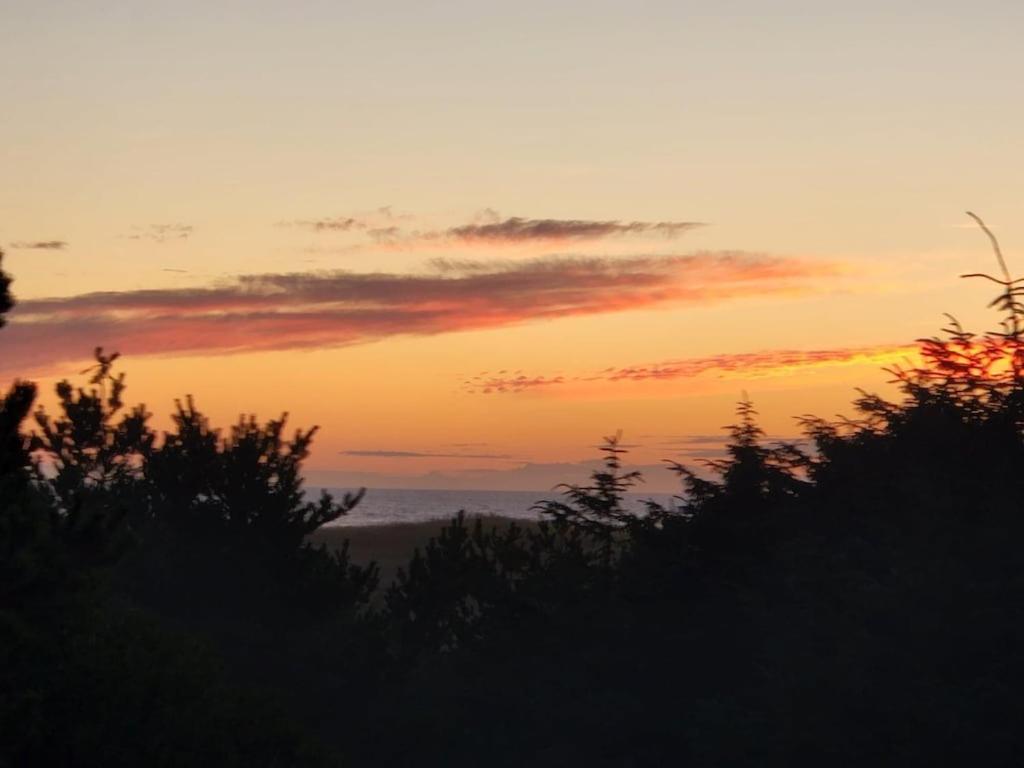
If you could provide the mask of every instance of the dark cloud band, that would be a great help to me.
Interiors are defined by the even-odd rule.
[[[341,455],[359,457],[392,458],[449,458],[472,459],[514,460],[512,456],[504,454],[443,453],[407,451],[401,450],[347,450],[338,452]]]
[[[63,250],[68,246],[68,242],[61,240],[44,240],[40,241],[18,241],[10,244],[12,248],[17,249],[52,250]]]

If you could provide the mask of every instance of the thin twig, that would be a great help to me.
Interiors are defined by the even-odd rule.
[[[1009,271],[998,242],[996,238],[980,217],[971,211],[966,211],[967,215],[974,219],[988,237],[992,245],[994,251],[1004,275],[1007,284],[1011,284],[1014,282]]]

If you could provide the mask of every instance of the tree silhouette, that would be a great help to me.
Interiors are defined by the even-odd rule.
[[[795,444],[783,442],[775,446],[763,446],[764,433],[756,421],[757,413],[751,401],[745,398],[737,406],[738,423],[728,427],[727,458],[706,462],[706,467],[721,480],[701,476],[680,463],[671,462],[670,467],[683,479],[685,494],[684,513],[691,517],[728,514],[730,510],[758,511],[765,512],[799,496],[804,486],[797,473],[807,462],[807,457]]]
[[[296,431],[290,441],[284,437],[287,415],[262,425],[252,416],[240,418],[227,435],[213,429],[189,396],[184,402],[178,402],[173,416],[174,430],[165,434],[160,445],[147,451],[142,471],[158,505],[173,514],[194,518],[231,531],[257,536],[266,544],[286,549],[299,548],[310,533],[348,513],[362,499],[363,491],[347,494],[338,503],[325,491],[316,502],[305,499],[301,469],[317,430]]]
[[[124,412],[123,394],[125,386],[124,375],[113,376],[110,368],[119,355],[105,356],[101,347],[94,350],[97,364],[90,369],[89,389],[75,388],[66,380],[59,382],[55,388],[58,401],[58,416],[52,417],[41,406],[34,415],[40,431],[33,437],[32,448],[37,455],[36,476],[40,485],[50,490],[65,512],[72,515],[87,507],[96,513],[113,511],[103,508],[120,498],[126,501],[131,495],[131,484],[139,478],[142,458],[151,451],[155,437],[148,425],[150,415],[142,404]]]
[[[0,662],[18,673],[0,686],[0,764],[68,762],[61,752],[79,740],[74,759],[109,764],[112,754],[134,755],[129,764],[156,762],[161,728],[181,744],[173,754],[198,754],[222,764],[320,764],[302,740],[358,703],[340,694],[343,687],[366,688],[383,668],[376,621],[366,606],[377,582],[376,567],[352,564],[345,550],[330,552],[306,544],[306,534],[342,515],[358,503],[362,493],[306,501],[300,472],[316,430],[299,431],[287,440],[284,418],[262,425],[252,417],[242,419],[226,436],[211,427],[190,399],[178,406],[172,431],[158,436],[150,427],[145,406],[125,407],[125,376],[112,369],[119,356],[98,348],[85,387],[59,382],[55,415],[37,408],[35,433],[28,437],[22,427],[34,403],[35,387],[18,384],[0,405],[0,624],[9,629],[0,645]],[[240,692],[257,684],[273,702],[301,689],[304,695],[287,715],[264,715],[267,704],[249,701]],[[123,724],[134,709],[148,724],[130,733]],[[95,703],[87,716],[64,706],[77,698]],[[261,739],[271,749],[268,755],[249,748]],[[202,693],[210,685],[218,688],[213,699]]]
[[[0,329],[5,325],[5,314],[9,312],[14,306],[14,302],[13,297],[10,293],[11,277],[2,269],[4,252],[0,249]]]
[[[557,520],[579,527],[590,532],[609,544],[615,532],[623,527],[635,522],[636,516],[625,508],[623,502],[625,493],[643,480],[640,472],[623,472],[621,457],[628,451],[621,447],[621,435],[617,434],[606,438],[599,450],[603,453],[602,468],[592,473],[590,486],[568,484],[557,487],[563,491],[564,501],[545,501],[536,505],[535,509]]]

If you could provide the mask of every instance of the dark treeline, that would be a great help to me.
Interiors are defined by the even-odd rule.
[[[34,386],[15,382],[0,407],[0,765],[193,766],[417,765],[564,766],[1020,765],[1024,760],[1024,566],[1024,354],[1021,291],[1006,273],[996,304],[1005,322],[1000,331],[974,337],[955,324],[923,344],[924,366],[893,371],[901,395],[893,402],[862,392],[852,420],[802,419],[811,448],[765,442],[751,403],[741,403],[725,457],[700,474],[675,464],[682,490],[678,504],[630,514],[621,499],[641,478],[622,470],[622,447],[608,440],[604,465],[589,485],[566,487],[562,502],[545,504],[538,526],[485,525],[458,516],[414,556],[392,584],[380,584],[376,568],[308,543],[309,534],[359,503],[359,495],[308,501],[300,476],[315,431],[287,433],[284,419],[263,423],[247,417],[225,432],[213,429],[189,399],[177,404],[172,431],[155,435],[144,407],[125,407],[125,380],[101,349],[83,387],[60,383],[55,414],[36,407]],[[0,310],[9,310],[8,279],[0,274]]]

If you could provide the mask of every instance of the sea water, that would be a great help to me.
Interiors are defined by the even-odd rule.
[[[369,488],[360,503],[346,515],[338,519],[333,525],[356,526],[419,522],[452,518],[461,510],[472,516],[498,516],[528,520],[538,520],[542,515],[534,506],[543,500],[561,500],[558,492],[526,491],[446,490],[383,489]],[[673,497],[663,494],[628,493],[624,497],[624,507],[642,513],[645,500],[653,500],[664,505],[673,504]],[[344,489],[324,488],[337,499],[343,498]],[[319,493],[320,488],[311,488],[313,498]]]

